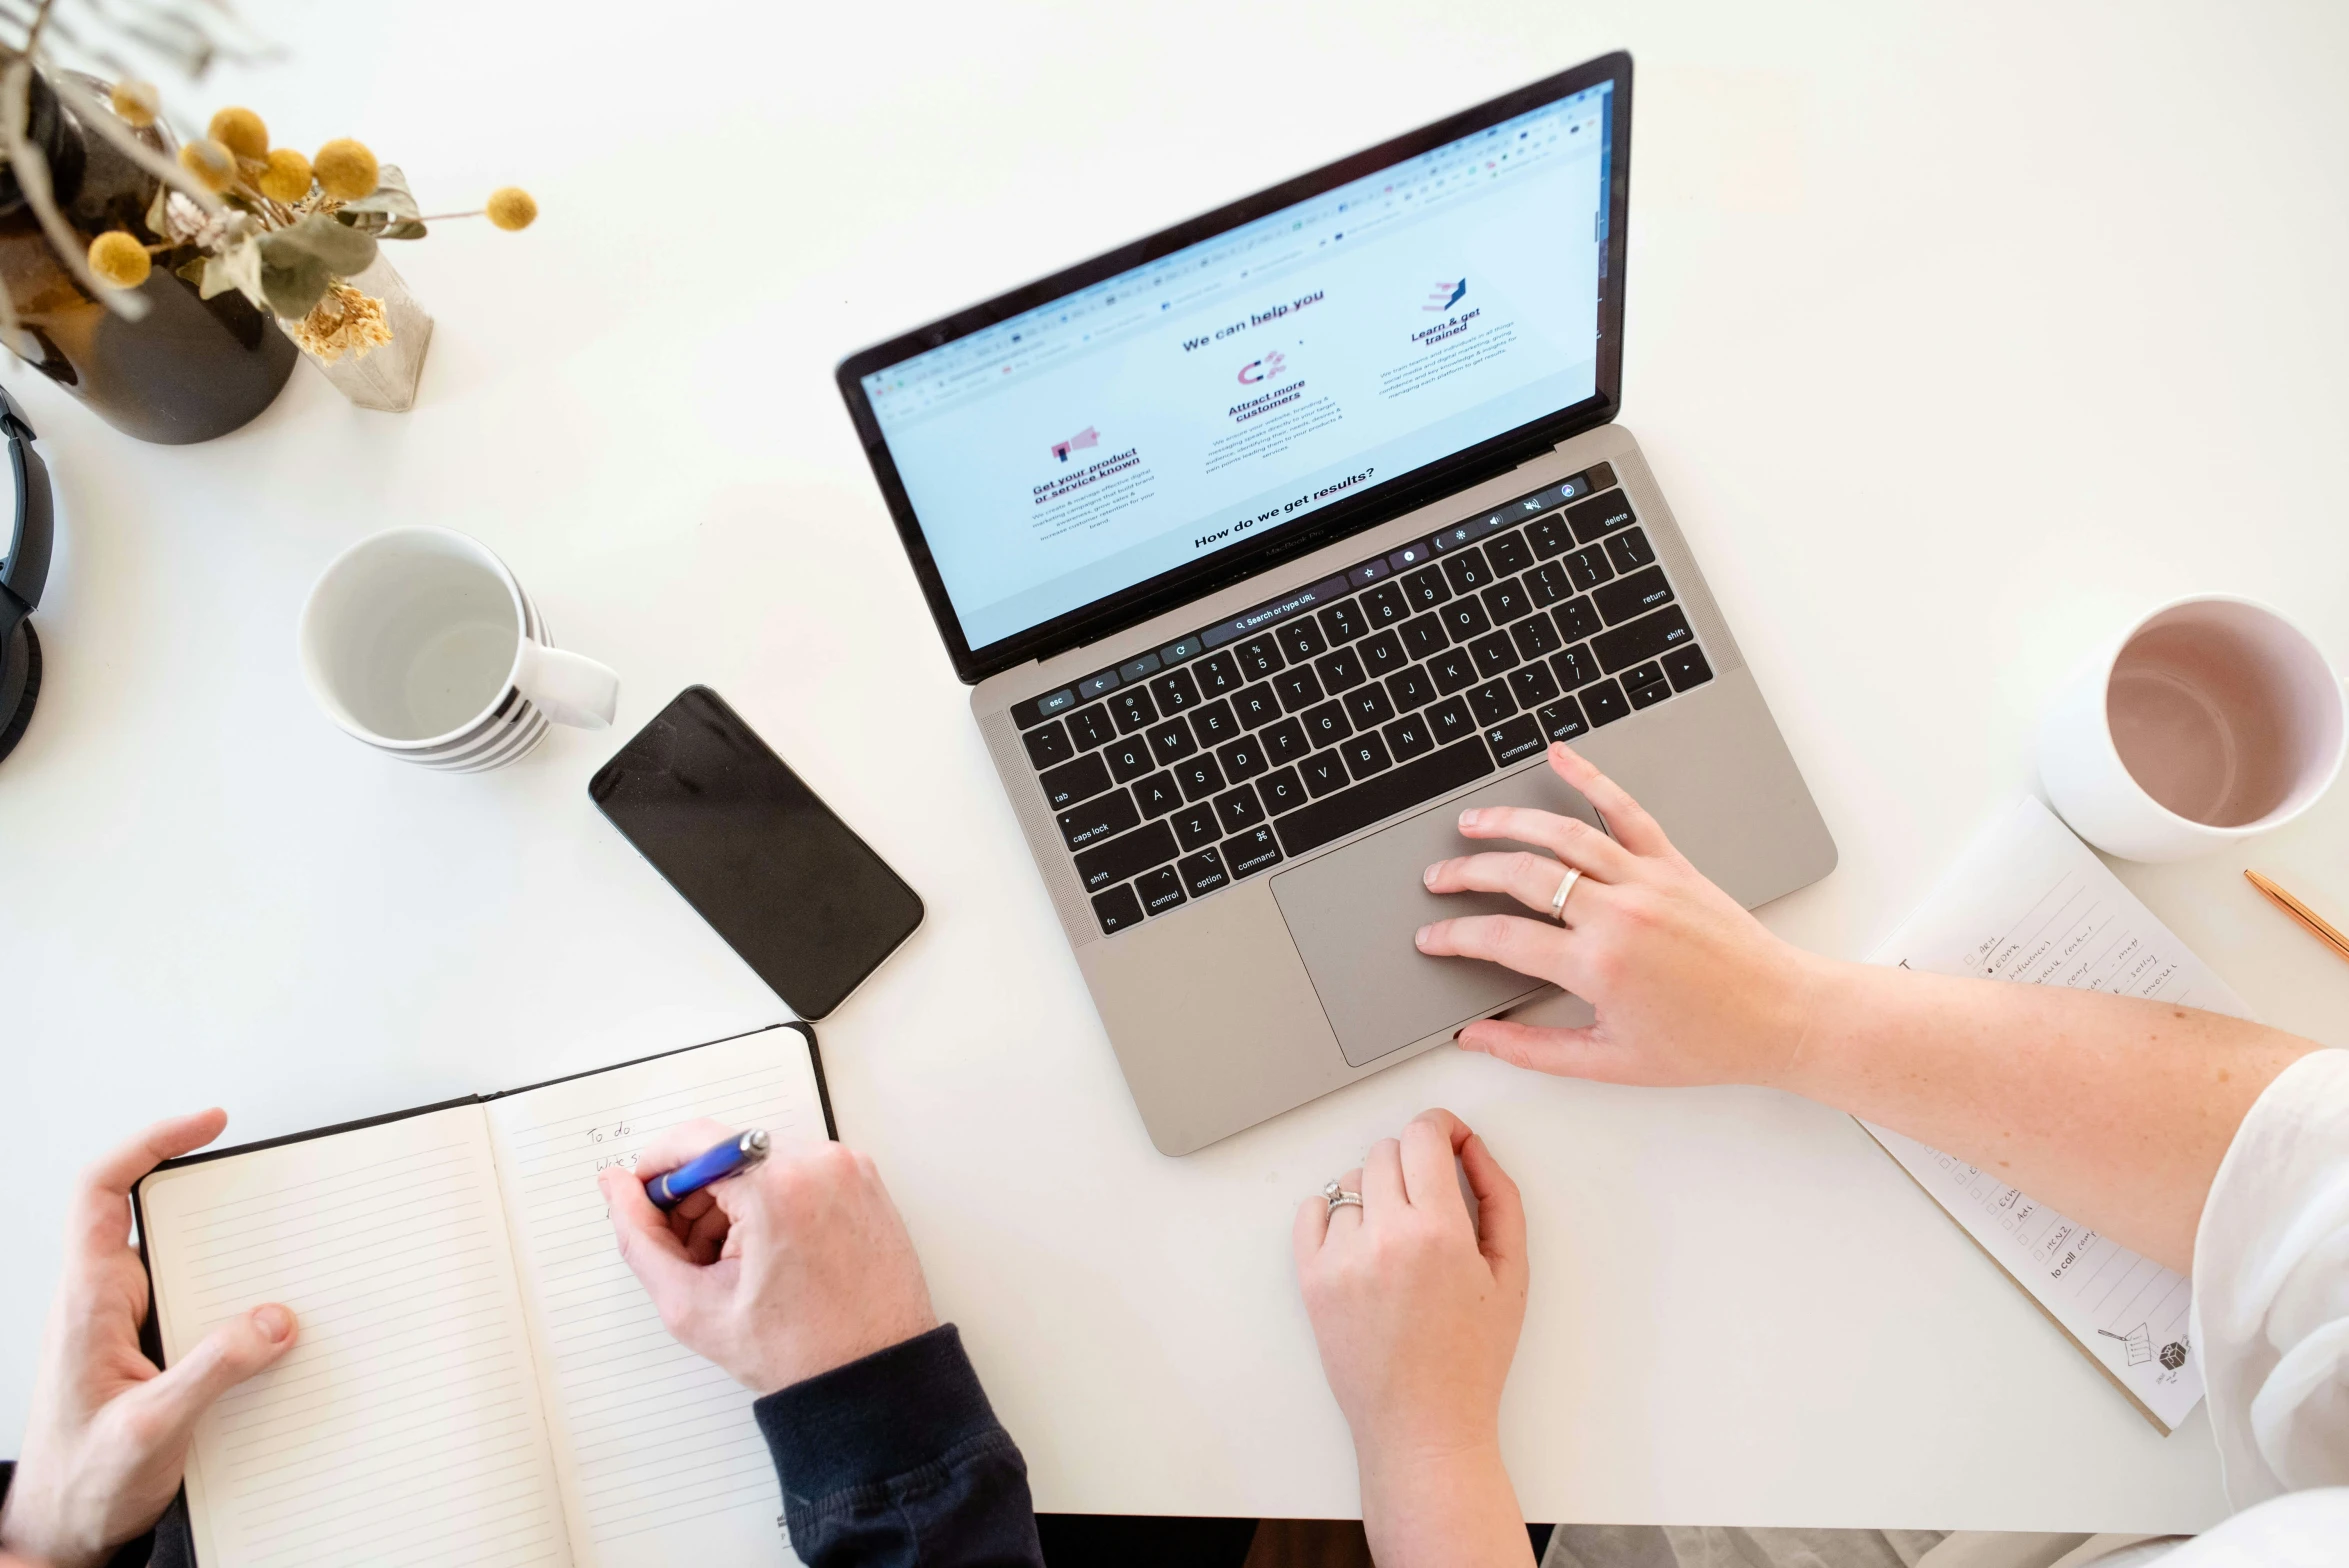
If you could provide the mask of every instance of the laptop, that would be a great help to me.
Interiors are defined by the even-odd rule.
[[[836,378],[1000,779],[1155,1146],[1185,1154],[1449,1040],[1461,1023],[1490,1015],[1587,1020],[1582,1004],[1494,964],[1419,955],[1412,934],[1429,919],[1484,910],[1529,913],[1502,897],[1428,895],[1422,868],[1463,848],[1457,812],[1502,802],[1598,816],[1544,764],[1549,743],[1567,740],[1639,798],[1697,866],[1750,908],[1822,877],[1836,864],[1835,845],[1635,438],[1618,423],[1633,62],[1618,52],[1521,89],[850,356]]]

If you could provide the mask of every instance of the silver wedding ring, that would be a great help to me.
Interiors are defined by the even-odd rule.
[[[1331,1213],[1341,1206],[1362,1207],[1362,1198],[1358,1192],[1344,1190],[1338,1181],[1333,1180],[1325,1184],[1321,1192]]]
[[[1549,914],[1552,919],[1564,925],[1563,910],[1571,890],[1584,874],[1581,869],[1569,867],[1565,872],[1549,904]]]

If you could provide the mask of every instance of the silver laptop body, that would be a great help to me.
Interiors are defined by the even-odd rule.
[[[894,364],[1067,295],[1069,279],[1134,277],[1140,246],[849,360],[840,378],[958,666],[974,683],[972,710],[1155,1146],[1184,1154],[1449,1040],[1464,1021],[1504,1013],[1579,1022],[1582,1004],[1491,964],[1419,955],[1412,934],[1428,920],[1482,909],[1525,913],[1505,898],[1427,894],[1422,868],[1467,846],[1454,829],[1463,806],[1502,802],[1598,817],[1545,766],[1546,744],[1564,738],[1639,798],[1696,865],[1750,908],[1819,879],[1835,866],[1835,846],[1633,435],[1613,421],[1612,371],[1620,355],[1622,171],[1628,147],[1630,60],[1613,55],[1144,243],[1160,254],[1289,206],[1288,199],[1424,155],[1431,180],[1457,165],[1462,130],[1497,138],[1526,123],[1524,104],[1581,103],[1599,82],[1613,93],[1614,234],[1600,305],[1602,406],[1566,439],[1483,464],[1466,483],[1421,485],[1318,543],[1254,565],[1099,634],[989,671],[970,656],[882,427],[865,402]],[[1474,274],[1422,305],[1443,333],[1474,334]],[[1411,364],[1443,364],[1443,340]]]

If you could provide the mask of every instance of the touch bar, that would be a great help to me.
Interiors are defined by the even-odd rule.
[[[1340,575],[1294,591],[1290,594],[1207,629],[1201,635],[1206,647],[1214,648],[1248,634],[1287,616],[1327,604],[1351,592],[1347,577]]]

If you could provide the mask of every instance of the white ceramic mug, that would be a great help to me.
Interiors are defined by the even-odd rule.
[[[2349,700],[2338,677],[2309,636],[2280,612],[2255,600],[2204,594],[2161,605],[2111,640],[2070,676],[2042,720],[2039,741],[2041,779],[2053,806],[2080,836],[2114,856],[2147,862],[2187,859],[2282,825],[2309,808],[2335,780],[2349,751]]]
[[[618,677],[597,661],[553,648],[538,610],[502,561],[476,539],[440,527],[408,526],[376,534],[352,546],[330,564],[312,589],[301,617],[298,640],[302,670],[315,699],[348,734],[404,760],[447,771],[486,771],[522,757],[543,738],[549,721],[594,729],[609,726],[617,709]]]

